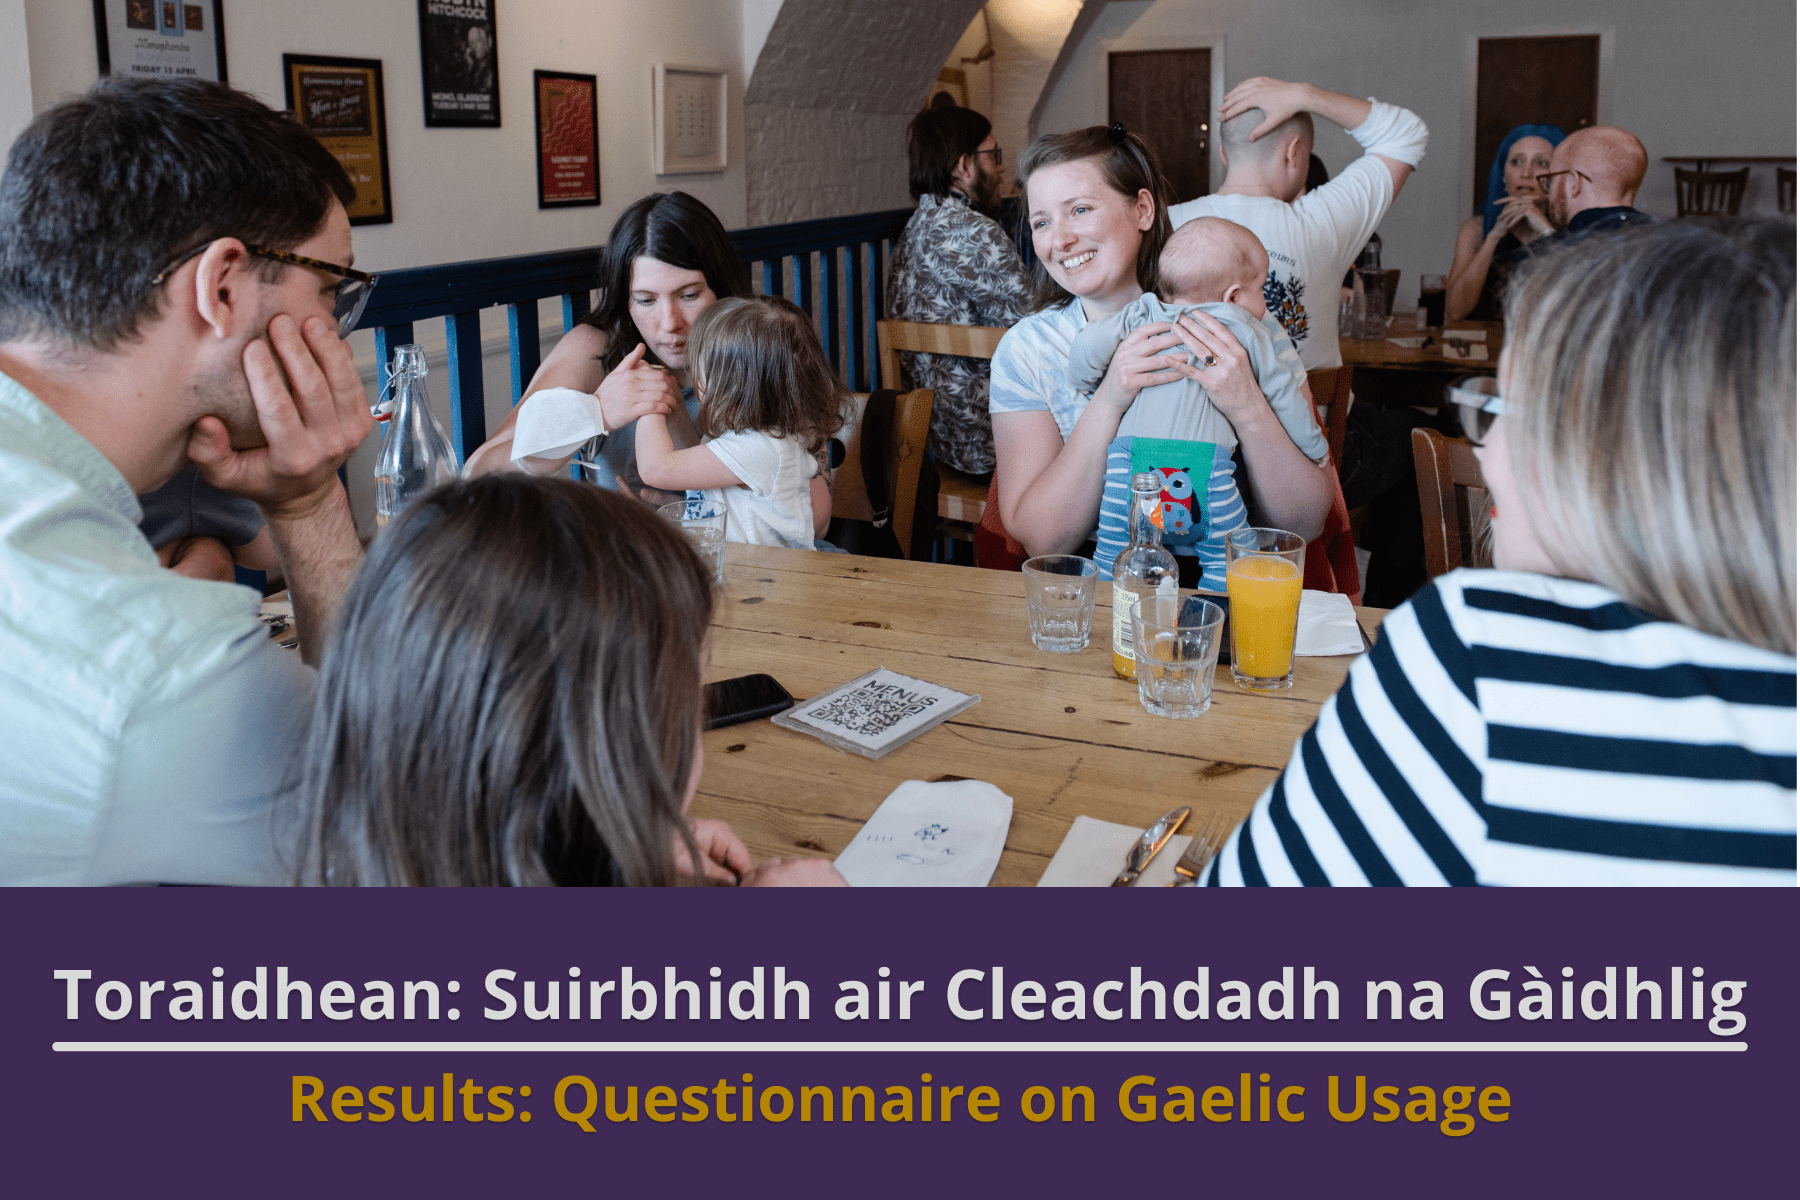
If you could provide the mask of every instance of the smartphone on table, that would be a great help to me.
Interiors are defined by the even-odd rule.
[[[705,730],[710,730],[771,717],[792,707],[795,703],[791,694],[770,675],[763,672],[715,682],[705,685]]]

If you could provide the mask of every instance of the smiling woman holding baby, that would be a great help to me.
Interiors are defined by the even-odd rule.
[[[1251,356],[1230,329],[1205,310],[1187,311],[1173,324],[1150,320],[1124,335],[1092,392],[1083,392],[1071,379],[1071,352],[1085,325],[1118,315],[1146,293],[1161,293],[1160,261],[1170,233],[1164,180],[1143,140],[1115,125],[1040,137],[1027,149],[1018,169],[1035,254],[1029,266],[1039,308],[1004,337],[993,362],[990,402],[995,435],[1000,516],[1007,532],[1034,554],[1071,551],[1095,533],[1111,448],[1120,437],[1121,424],[1144,388],[1186,380],[1196,382],[1236,436],[1235,452],[1247,469],[1251,495],[1244,497],[1253,523],[1279,526],[1311,539],[1319,533],[1333,497],[1327,470],[1296,445],[1260,387]]]

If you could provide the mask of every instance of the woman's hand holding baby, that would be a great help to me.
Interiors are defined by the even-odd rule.
[[[1217,407],[1241,434],[1247,428],[1274,414],[1259,385],[1247,352],[1224,324],[1202,311],[1194,310],[1180,316],[1176,325],[1177,333],[1194,352],[1198,361],[1191,364],[1178,358],[1175,372],[1201,383]],[[1210,356],[1213,365],[1204,365]]]
[[[640,343],[631,350],[614,370],[607,374],[594,394],[599,402],[606,427],[610,431],[619,430],[645,415],[667,415],[682,404],[681,392],[673,373],[644,361],[648,347]]]
[[[1120,342],[1106,373],[1094,394],[1094,401],[1112,406],[1121,416],[1130,408],[1140,390],[1153,385],[1174,382],[1179,376],[1180,356],[1168,353],[1182,344],[1183,336],[1166,323],[1158,322],[1143,325]]]

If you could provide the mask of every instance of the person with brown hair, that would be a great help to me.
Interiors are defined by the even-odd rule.
[[[596,454],[598,482],[658,505],[680,498],[646,485],[636,472],[636,420],[649,412],[669,417],[676,446],[693,447],[700,441],[693,424],[698,409],[689,374],[689,339],[694,322],[716,300],[753,295],[748,273],[720,219],[700,200],[680,191],[643,196],[621,213],[600,256],[602,284],[598,307],[562,336],[523,391],[521,401],[542,390],[564,386],[595,395],[606,427]],[[492,437],[467,458],[465,476],[518,469],[552,475],[567,467],[569,459],[524,458],[516,467],[510,456],[518,410],[516,406]],[[816,475],[809,489],[817,537],[822,537],[832,509],[827,477]]]
[[[1004,529],[1033,555],[1073,550],[1095,533],[1110,452],[1123,417],[1142,388],[1186,378],[1198,382],[1237,432],[1251,487],[1253,523],[1280,526],[1310,539],[1320,533],[1333,498],[1332,480],[1293,443],[1258,386],[1249,356],[1227,327],[1202,310],[1141,326],[1122,341],[1092,395],[1079,392],[1068,376],[1074,338],[1086,323],[1112,316],[1143,294],[1159,292],[1158,259],[1170,233],[1166,183],[1143,139],[1117,125],[1041,136],[1029,147],[1018,166],[1034,253],[1028,268],[1038,308],[1004,336],[993,361],[990,398],[996,440],[999,507]],[[1185,345],[1201,358],[1191,365],[1177,348]]]
[[[1003,155],[987,118],[968,108],[936,104],[915,116],[907,130],[910,190],[918,206],[892,248],[886,310],[892,318],[929,323],[1009,327],[1027,312],[1026,270],[1004,228],[990,215],[1004,178]],[[926,353],[904,353],[900,365],[909,384],[934,390],[929,448],[938,464],[985,483],[994,468],[993,438],[988,408],[989,363],[981,359]]]
[[[291,773],[302,819],[294,872],[302,884],[404,886],[664,885],[705,880],[763,886],[843,883],[829,861],[798,858],[755,864],[726,824],[684,816],[702,775],[702,694],[712,602],[711,575],[679,530],[642,505],[588,484],[509,473],[448,484],[425,495],[372,544],[367,563],[348,593],[322,671],[304,747]]]
[[[649,486],[671,491],[705,490],[728,511],[727,540],[752,544],[812,549],[814,524],[808,484],[818,469],[816,457],[827,438],[843,425],[847,390],[833,371],[806,312],[782,297],[722,300],[708,309],[693,326],[690,347],[699,406],[696,421],[702,445],[676,449],[664,416],[651,413],[641,418],[637,449],[638,472]]]
[[[375,280],[355,267],[347,206],[356,193],[343,169],[297,121],[224,84],[194,79],[109,79],[42,112],[14,141],[0,183],[0,635],[0,884],[265,884],[282,878],[270,830],[294,710],[307,704],[324,634],[362,555],[337,470],[372,428],[367,399],[343,335],[353,326]],[[289,584],[303,638],[298,658],[271,646],[250,590],[164,571],[142,531],[138,496],[155,492],[191,464],[214,485],[256,505]]]
[[[1508,288],[1499,396],[1462,412],[1493,502],[1494,570],[1457,570],[1436,579],[1384,619],[1381,637],[1299,743],[1288,765],[1215,861],[1214,885],[1795,885],[1796,669],[1795,243],[1791,221],[1653,224],[1553,246],[1533,256]]]

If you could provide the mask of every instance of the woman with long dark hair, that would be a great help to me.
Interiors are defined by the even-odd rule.
[[[711,575],[679,530],[639,503],[587,484],[508,473],[445,485],[422,498],[376,541],[343,603],[321,670],[309,732],[293,773],[302,825],[296,875],[305,884],[446,886],[659,885],[708,880],[763,885],[842,884],[834,868],[823,859],[772,860],[758,867],[726,824],[685,817],[702,772],[701,720],[712,598]]]
[[[699,444],[691,419],[697,407],[688,378],[687,336],[695,319],[717,299],[752,295],[749,276],[721,222],[705,204],[683,192],[647,195],[627,207],[614,224],[601,260],[602,287],[598,307],[562,337],[525,388],[524,395],[555,386],[595,393],[609,433],[599,455],[612,478],[601,481],[649,500],[675,499],[644,487],[635,466],[635,420],[648,412],[669,416],[671,434],[680,448]],[[467,475],[511,469],[510,454],[516,408],[490,440],[468,458]],[[548,475],[567,465],[567,460],[526,459],[526,469]]]

